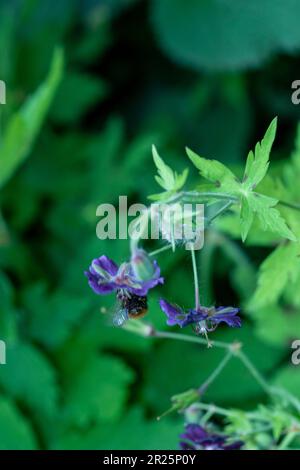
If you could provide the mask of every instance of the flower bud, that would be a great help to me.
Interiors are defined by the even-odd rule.
[[[137,280],[142,281],[147,281],[153,278],[155,274],[156,270],[156,266],[149,256],[144,250],[140,249],[136,249],[133,253],[131,259],[131,265],[133,273]]]

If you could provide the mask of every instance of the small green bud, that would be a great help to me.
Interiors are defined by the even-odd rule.
[[[133,253],[131,259],[131,265],[134,275],[138,281],[147,281],[152,279],[155,274],[156,268],[155,261],[154,263],[146,252],[146,251],[137,248]]]

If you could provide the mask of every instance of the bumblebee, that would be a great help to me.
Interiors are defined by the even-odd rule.
[[[113,325],[120,327],[129,319],[138,319],[144,317],[148,311],[147,296],[141,296],[131,293],[126,290],[120,289],[117,293],[118,306],[115,311],[113,318]]]

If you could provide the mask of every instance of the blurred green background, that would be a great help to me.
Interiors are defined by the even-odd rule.
[[[131,202],[147,202],[147,195],[157,192],[150,146],[155,143],[166,162],[179,171],[188,165],[183,148],[187,145],[204,156],[216,158],[237,169],[244,164],[247,152],[262,135],[275,114],[279,117],[279,127],[272,157],[272,169],[279,174],[292,149],[300,108],[291,103],[291,82],[299,78],[300,46],[300,3],[295,0],[105,0],[0,0],[0,79],[7,83],[6,105],[0,105],[0,179],[1,183],[0,260],[0,338],[7,342],[7,364],[0,366],[0,449],[177,449],[178,435],[183,426],[182,416],[172,415],[158,422],[154,419],[169,407],[170,396],[202,383],[222,357],[220,350],[207,350],[195,345],[141,338],[109,326],[100,308],[114,305],[113,297],[97,297],[90,291],[83,273],[92,259],[105,253],[119,263],[129,255],[128,243],[123,241],[99,241],[95,235],[97,205],[104,202],[117,204],[119,195],[128,195]],[[283,306],[266,305],[261,313],[250,316],[244,308],[244,327],[239,331],[220,328],[213,336],[227,342],[239,338],[249,355],[270,381],[285,386],[300,397],[300,373],[290,365],[290,339],[300,334],[300,300],[287,295],[286,303],[294,315],[285,315]],[[207,303],[245,305],[255,287],[257,268],[271,250],[267,240],[255,239],[246,246],[228,236],[225,229],[215,226],[207,234],[205,248],[199,256],[201,292]],[[168,328],[156,302],[160,295],[188,307],[192,304],[193,285],[188,252],[178,249],[174,255],[162,254],[159,258],[166,284],[151,294],[149,320],[162,329]],[[266,399],[261,390],[238,361],[232,360],[205,398],[221,405],[247,409]],[[191,170],[189,186],[196,182],[197,174]],[[65,63],[62,71],[62,49]]]

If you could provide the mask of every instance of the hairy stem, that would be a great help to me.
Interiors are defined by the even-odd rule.
[[[167,245],[163,247],[153,251],[149,253],[149,256],[154,257],[152,256],[156,256],[156,255],[161,253],[162,252],[166,251],[172,248],[172,246],[171,245]]]
[[[194,251],[194,247],[191,248],[191,252],[193,271],[194,280],[195,298],[195,309],[198,310],[200,306],[199,284],[197,267],[195,249]]]
[[[193,336],[177,333],[167,332],[161,331],[157,331],[153,330],[151,334],[152,337],[169,339],[178,340],[199,344],[208,346],[207,345],[207,343],[206,339],[201,338]],[[232,345],[224,342],[217,341],[213,341],[211,342],[212,346],[213,346],[225,349],[228,349],[232,347]]]
[[[218,210],[214,215],[207,220],[207,225],[208,225],[219,216],[226,212],[231,206],[233,203],[233,201],[228,201],[225,205]]]

